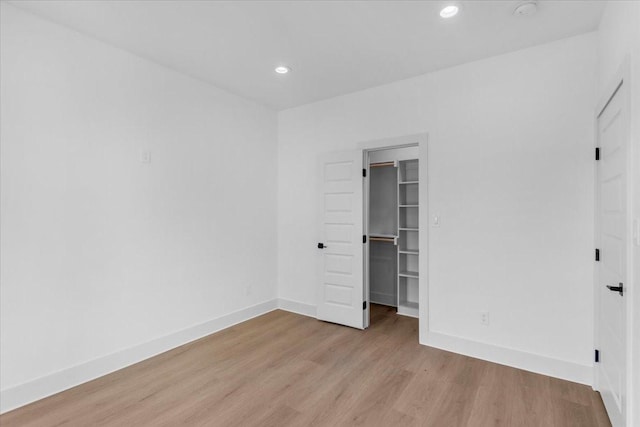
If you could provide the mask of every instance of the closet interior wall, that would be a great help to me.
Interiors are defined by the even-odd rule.
[[[390,166],[370,166],[369,221],[369,254],[370,302],[395,307],[397,303],[397,288],[396,284],[397,270],[397,248],[396,244],[397,230],[397,170],[393,161]]]

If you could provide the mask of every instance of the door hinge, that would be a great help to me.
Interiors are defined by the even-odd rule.
[[[595,249],[595,261],[600,261],[600,251],[599,249]]]
[[[600,362],[600,357],[599,350],[597,349],[595,349],[594,354],[595,352],[594,356],[595,362],[598,363]]]
[[[363,310],[366,310],[367,306],[367,301],[363,301]]]
[[[367,176],[366,169],[363,169],[362,172],[362,176],[365,177]]]
[[[597,147],[595,149],[595,160],[600,160],[600,149],[601,148]]]
[[[363,235],[363,244],[366,244],[367,242],[367,236],[365,235]]]

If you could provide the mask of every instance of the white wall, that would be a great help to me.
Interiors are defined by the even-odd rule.
[[[355,148],[360,141],[429,132],[429,214],[441,214],[441,227],[429,229],[429,335],[425,331],[426,319],[421,320],[421,341],[493,360],[586,383],[590,383],[593,352],[593,303],[592,292],[593,246],[593,111],[595,103],[596,35],[592,33],[500,56],[376,88],[280,112],[279,117],[278,226],[278,296],[311,306],[315,305],[315,270],[317,259],[316,213],[318,209],[314,173],[318,152]],[[490,311],[490,327],[480,325],[479,311]],[[427,271],[426,259],[421,256],[421,271]]]
[[[430,332],[422,341],[448,343],[457,350],[587,383],[592,359],[593,175],[593,110],[597,85],[601,90],[622,54],[633,50],[636,70],[639,56],[633,17],[639,15],[637,4],[621,3],[607,8],[598,38],[602,63],[596,85],[595,34],[584,35],[281,112],[276,156],[276,113],[1,3],[1,89],[1,370],[2,408],[8,395],[21,388],[153,341],[276,298],[276,262],[278,293],[288,308],[303,310],[315,305],[316,229],[315,169],[318,152],[354,148],[361,141],[429,131],[429,213],[442,215],[442,227],[430,230]],[[139,163],[139,150],[151,150],[151,164]],[[481,310],[490,310],[490,327],[479,325]],[[278,162],[276,250],[276,167]]]
[[[630,107],[632,151],[631,156],[633,165],[632,190],[632,217],[640,222],[640,2],[624,1],[609,1],[600,24],[598,35],[598,99],[608,96],[606,90],[611,84],[626,58],[629,60],[630,92]],[[628,398],[634,403],[628,406],[628,425],[640,425],[640,374],[640,295],[640,248],[637,244],[632,247],[632,274],[627,285],[631,290],[629,309],[636,307],[629,332],[631,350],[630,359],[635,361],[634,369],[628,374],[632,380]]]
[[[84,381],[98,371],[85,364],[233,313],[266,301],[276,302],[276,153],[277,123],[275,112],[23,12],[2,2],[1,41],[1,266],[1,382],[3,410],[57,389],[37,380],[47,377],[61,385]],[[114,369],[132,361],[130,355],[117,362],[115,356],[108,364]],[[139,161],[140,149],[152,151],[149,165]],[[183,337],[154,347],[156,352],[179,342]],[[210,332],[206,323],[198,334]],[[150,355],[146,349],[139,358]],[[72,371],[79,366],[86,371]]]

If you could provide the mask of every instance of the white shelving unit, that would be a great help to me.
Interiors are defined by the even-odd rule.
[[[397,218],[398,230],[397,243],[398,241],[397,262],[398,269],[397,292],[398,299],[397,308],[398,314],[415,317],[419,314],[418,298],[419,286],[419,249],[418,244],[419,226],[418,222],[419,212],[419,200],[418,195],[419,183],[418,178],[419,166],[418,159],[400,161],[398,165],[398,189],[397,193],[398,199],[398,214]]]

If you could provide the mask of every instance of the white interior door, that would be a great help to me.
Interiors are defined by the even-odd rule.
[[[320,223],[318,250],[321,259],[318,276],[317,313],[318,319],[361,329],[364,329],[363,248],[363,182],[362,171],[363,159],[362,151],[334,152],[322,156],[320,164]]]
[[[596,365],[598,387],[613,426],[625,426],[625,421],[627,380],[626,371],[626,320],[627,246],[628,242],[627,235],[628,212],[627,207],[627,164],[628,160],[626,122],[623,93],[620,87],[598,118],[598,140],[600,159],[597,163],[598,202],[597,207],[598,233],[597,237],[600,256],[596,293],[598,303],[597,320],[597,341],[600,361]]]

